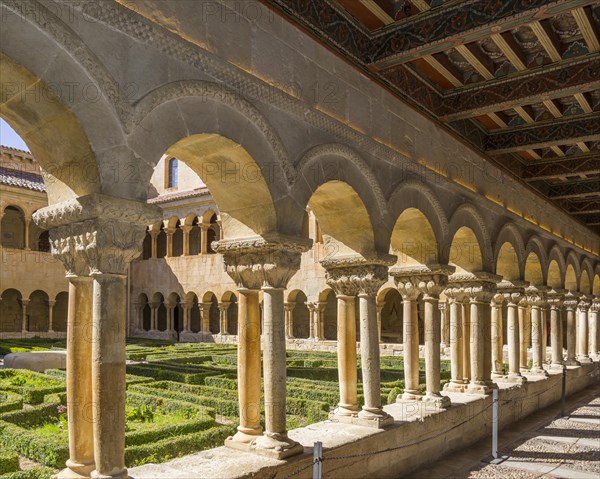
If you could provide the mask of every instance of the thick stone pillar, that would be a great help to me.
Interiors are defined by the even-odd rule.
[[[129,263],[141,253],[147,226],[161,217],[160,209],[146,204],[99,194],[92,194],[40,209],[35,214],[35,222],[42,228],[50,231],[50,240],[53,254],[61,260],[69,274],[90,276],[94,281],[83,286],[77,283],[71,296],[75,302],[69,304],[69,322],[74,326],[77,321],[90,323],[88,307],[91,303],[91,335],[74,337],[74,331],[67,335],[77,343],[78,352],[73,354],[73,361],[77,360],[82,376],[75,381],[67,377],[67,396],[83,394],[81,390],[91,391],[91,416],[85,417],[92,422],[94,467],[89,476],[96,479],[121,478],[128,477],[124,461],[125,439],[125,360],[126,294],[125,281]],[[70,435],[71,442],[79,445],[78,431]],[[89,429],[82,427],[85,442],[89,439]],[[89,381],[91,388],[82,387],[80,380]],[[83,368],[90,373],[89,379]]]
[[[28,320],[27,322],[28,317],[27,308],[31,300],[23,298],[22,300],[21,298],[22,325],[21,330],[24,335],[28,332]]]
[[[577,344],[577,360],[582,364],[591,362],[588,349],[589,348],[588,319],[588,312],[590,308],[592,298],[584,295],[583,294],[578,305]]]
[[[396,257],[385,255],[368,258],[357,256],[335,258],[320,261],[327,273],[327,283],[335,291],[338,298],[338,361],[340,392],[340,401],[331,418],[336,420],[374,427],[383,427],[394,422],[382,409],[380,394],[380,354],[377,328],[376,295],[379,288],[388,278],[387,272],[389,264],[394,264]],[[359,295],[361,343],[361,362],[365,403],[363,409],[359,411],[357,396],[356,339],[355,299]]]
[[[566,326],[567,357],[565,363],[568,366],[576,366],[580,365],[576,358],[576,314],[578,302],[578,295],[570,291],[565,296],[564,305],[567,317]]]
[[[67,330],[67,376],[66,381],[69,446],[69,458],[66,462],[67,467],[54,477],[60,479],[74,479],[82,477],[88,477],[95,468],[94,459],[94,440],[92,416],[93,412],[91,367],[92,349],[92,309],[93,285],[92,278],[84,276],[77,276],[71,273],[67,275],[69,282],[69,292]]]
[[[562,343],[561,314],[563,303],[564,294],[565,290],[552,289],[547,294],[547,299],[550,306],[550,313],[551,353],[551,368],[556,369],[562,369],[564,364]]]
[[[285,314],[285,335],[286,339],[290,339],[294,338],[293,327],[293,311],[296,305],[296,302],[284,302]]]
[[[210,334],[210,309],[213,303],[209,302],[202,302],[201,305],[201,332],[204,334]],[[240,306],[238,304],[238,315],[240,310]],[[239,323],[239,317],[238,320],[238,329],[240,328]]]
[[[56,302],[55,300],[49,300],[47,301],[48,307],[48,333],[53,333],[53,309]]]
[[[504,296],[501,294],[497,294],[492,298],[491,305],[491,353],[492,369],[491,373],[493,378],[501,378],[504,376],[503,369],[503,342],[502,307],[504,300]]]
[[[445,390],[451,392],[464,392],[465,386],[463,379],[463,344],[462,313],[462,307],[463,293],[447,288],[445,293],[449,300],[450,319],[449,334],[449,341],[451,353],[451,380],[445,386]]]
[[[312,241],[275,235],[267,239],[262,237],[240,240],[222,240],[216,243],[216,251],[223,255],[226,271],[236,283],[240,292],[251,291],[242,302],[245,310],[239,323],[238,364],[238,383],[241,412],[249,407],[253,411],[252,421],[241,422],[236,435],[226,441],[227,446],[245,450],[251,450],[276,459],[280,459],[303,452],[303,447],[288,437],[286,426],[286,354],[284,306],[283,292],[289,280],[300,267],[301,253],[309,249]],[[262,288],[264,294],[263,313],[264,352],[263,357],[265,413],[265,432],[260,431],[260,314],[257,291]]]
[[[528,374],[537,375],[548,376],[548,372],[543,369],[543,343],[542,336],[544,329],[542,314],[542,308],[546,305],[545,296],[549,288],[545,286],[531,286],[526,289],[527,301],[530,307],[531,338],[532,340],[532,366]]]

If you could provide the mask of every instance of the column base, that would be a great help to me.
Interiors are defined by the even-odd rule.
[[[579,356],[577,357],[577,361],[581,364],[588,364],[592,363],[592,361],[589,356],[585,355],[587,356]]]
[[[225,446],[235,448],[233,449],[238,449],[237,445],[248,445],[254,442],[258,438],[262,436],[262,427],[253,428],[249,428],[238,426],[237,431],[234,436],[228,437],[225,441]]]
[[[534,376],[539,376],[548,377],[549,375],[547,371],[540,367],[532,367],[527,374]]]
[[[59,472],[59,473],[52,476],[52,479],[83,479],[81,478],[89,479],[92,472],[95,468],[95,464],[83,464],[75,463],[67,459],[66,464],[67,467]]]
[[[523,376],[519,373],[520,374],[512,373],[508,373],[510,374],[504,376],[501,378],[497,378],[497,381],[501,382],[514,384],[518,385],[522,385],[526,383],[527,382],[527,378]]]
[[[402,393],[403,394],[398,396],[397,400],[404,401],[420,401],[424,398],[420,391],[416,390],[406,390]]]
[[[451,399],[447,396],[443,396],[438,393],[427,393],[423,398],[423,402],[426,402],[430,404],[434,404],[436,408],[440,409],[444,409],[451,406]]]
[[[363,408],[358,414],[356,421],[351,423],[354,424],[361,425],[378,429],[382,429],[386,427],[394,424],[394,418],[379,408],[367,409]]]
[[[594,362],[600,361],[600,354],[590,354],[590,359]]]
[[[126,468],[122,470],[110,475],[99,473],[99,472],[95,470],[90,474],[90,478],[93,479],[131,479]]]
[[[357,416],[360,410],[357,405],[346,405],[338,404],[330,414],[330,419],[332,416],[339,417],[346,416],[348,417]]]
[[[505,377],[506,376],[503,371],[492,371],[491,374],[491,378],[494,379],[501,379]]]
[[[453,392],[464,393],[465,391],[466,385],[462,382],[455,382],[449,381],[451,382],[446,383],[444,387],[444,391],[449,392]]]
[[[564,366],[564,362],[560,362],[562,363],[551,363],[549,367],[549,369],[556,370],[562,370],[562,369]]]
[[[470,382],[465,391],[465,392],[469,394],[486,395],[490,394],[492,389],[488,384],[482,381],[476,382]]]
[[[565,365],[568,366],[579,366],[582,364],[574,358],[567,358],[565,361]]]
[[[300,444],[288,438],[286,434],[266,433],[261,436],[257,437],[255,441],[251,447],[253,451],[261,455],[280,460],[295,455],[300,454],[304,452],[304,447]]]

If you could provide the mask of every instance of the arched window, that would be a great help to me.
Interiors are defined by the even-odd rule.
[[[175,158],[171,158],[168,163],[168,175],[167,188],[176,188],[178,185],[178,160]]]
[[[43,252],[50,252],[50,247],[49,232],[47,231],[43,231],[40,235],[38,241],[38,251]]]

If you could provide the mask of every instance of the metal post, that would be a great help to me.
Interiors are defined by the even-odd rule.
[[[322,479],[322,464],[323,456],[322,442],[314,442],[313,461],[313,479]]]
[[[567,369],[566,365],[563,365],[562,374],[562,385],[561,406],[561,417],[565,417],[565,412],[566,390],[566,385]]]
[[[506,456],[498,456],[498,436],[499,414],[499,389],[493,389],[492,392],[492,454],[490,458],[489,458],[482,461],[490,464],[499,464],[508,458]]]

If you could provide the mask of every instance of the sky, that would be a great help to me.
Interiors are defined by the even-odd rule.
[[[0,118],[0,145],[7,146],[27,151],[29,151],[29,149],[25,143],[21,138],[4,120]]]

